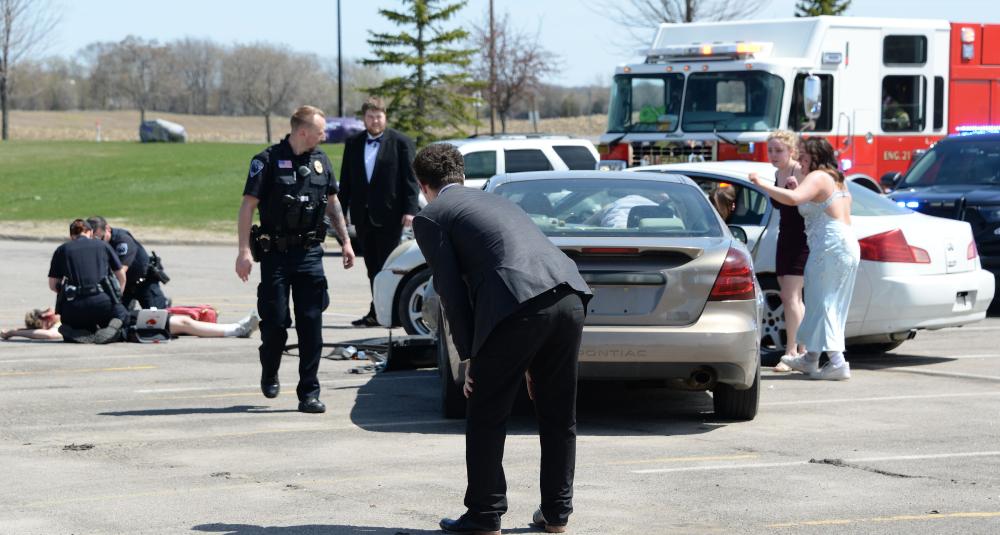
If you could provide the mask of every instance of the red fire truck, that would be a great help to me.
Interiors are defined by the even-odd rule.
[[[604,168],[699,160],[767,160],[765,139],[770,131],[784,129],[827,137],[837,150],[847,176],[877,190],[876,180],[885,174],[906,170],[915,151],[925,149],[944,136],[970,126],[1000,123],[1000,24],[950,23],[945,20],[821,17],[764,21],[742,21],[661,25],[642,62],[617,67],[612,86],[608,126],[599,146]]]

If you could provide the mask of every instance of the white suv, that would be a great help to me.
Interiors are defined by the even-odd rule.
[[[440,141],[456,146],[464,158],[466,182],[466,186],[481,188],[487,179],[495,175],[520,172],[554,170],[594,170],[600,157],[590,140],[565,136],[537,134],[504,134],[492,136],[481,136]]]

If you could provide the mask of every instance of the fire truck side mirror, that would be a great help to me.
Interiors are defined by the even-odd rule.
[[[815,120],[819,118],[821,114],[822,87],[820,78],[814,75],[810,75],[804,79],[803,90],[803,97],[804,113],[807,118],[811,120]]]

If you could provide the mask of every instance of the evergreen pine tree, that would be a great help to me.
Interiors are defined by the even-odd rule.
[[[469,33],[462,29],[446,29],[441,25],[465,5],[465,0],[445,5],[438,0],[401,0],[402,5],[399,10],[380,9],[379,13],[401,28],[396,34],[369,32],[371,36],[368,41],[376,58],[362,60],[363,64],[371,66],[398,66],[404,71],[403,75],[386,79],[380,86],[367,89],[372,93],[386,98],[393,127],[412,135],[418,147],[434,140],[433,131],[449,128],[461,133],[464,125],[471,124],[475,119],[470,109],[475,97],[462,93],[477,85],[469,76],[467,69],[475,50],[457,47],[457,43],[465,41]]]
[[[795,12],[795,17],[810,17],[824,15],[840,15],[844,13],[851,4],[851,0],[801,0],[796,3]]]

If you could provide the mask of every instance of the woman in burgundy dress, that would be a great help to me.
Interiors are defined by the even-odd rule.
[[[776,273],[783,305],[787,340],[785,354],[793,357],[805,353],[805,349],[798,341],[796,335],[804,315],[803,291],[804,283],[804,269],[809,252],[806,242],[803,219],[796,206],[787,206],[771,199],[772,205],[780,211],[779,230],[776,255]],[[770,162],[777,168],[775,175],[775,183],[777,187],[795,189],[804,174],[797,160],[798,136],[792,132],[781,130],[772,133],[768,138],[768,153]],[[775,371],[792,371],[782,363],[775,367]]]

